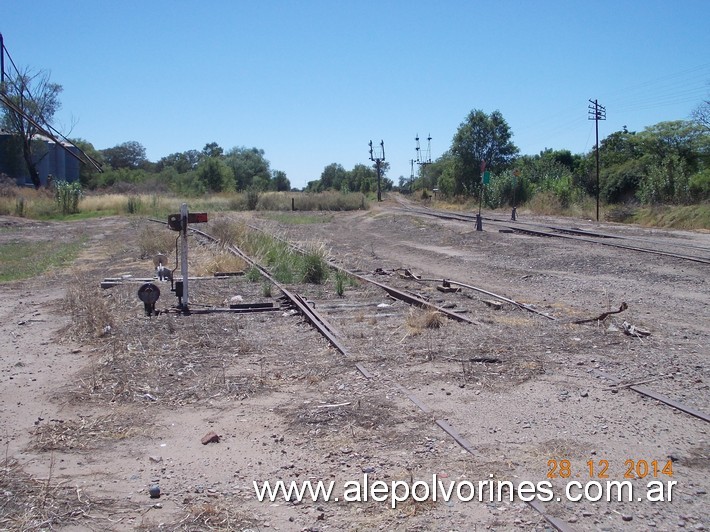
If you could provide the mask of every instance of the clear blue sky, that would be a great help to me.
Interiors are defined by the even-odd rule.
[[[465,1],[270,1],[193,1],[5,0],[0,8],[0,32],[16,65],[51,71],[51,80],[63,86],[62,107],[53,124],[69,137],[87,139],[99,150],[128,141],[140,141],[152,161],[174,152],[197,149],[212,141],[227,149],[238,146],[263,148],[273,170],[284,170],[295,187],[318,178],[325,166],[336,161],[349,170],[357,163],[369,164],[368,142],[384,140],[390,178],[409,177],[417,132],[424,140],[430,133],[433,159],[448,149],[455,131],[471,110],[500,111],[513,131],[513,141],[524,154],[535,154],[547,147],[582,153],[594,148],[594,122],[587,119],[588,100],[597,98],[607,109],[607,121],[599,123],[601,138],[626,126],[633,132],[666,120],[686,119],[701,100],[710,98],[710,0],[521,1],[497,0]]]

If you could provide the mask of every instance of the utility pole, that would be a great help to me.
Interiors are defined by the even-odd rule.
[[[373,145],[371,139],[369,143],[370,151],[370,160],[374,162],[376,167],[377,177],[377,198],[378,202],[382,201],[381,194],[381,165],[385,160],[384,140],[381,140],[379,153],[375,154],[374,152]]]
[[[4,42],[2,34],[0,32],[0,88],[4,85],[5,78],[4,65],[4,57],[5,53]]]
[[[599,120],[606,120],[606,108],[598,103],[598,100],[593,100],[589,99],[590,104],[588,107],[589,111],[588,120],[595,120],[596,138],[596,144],[595,148],[596,156],[596,220],[599,221],[600,183],[600,166],[599,143]]]

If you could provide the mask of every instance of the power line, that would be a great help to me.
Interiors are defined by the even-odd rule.
[[[599,207],[600,185],[600,168],[599,145],[599,135],[598,124],[600,120],[606,120],[606,108],[598,103],[598,100],[591,100],[590,98],[588,109],[589,114],[588,119],[595,121],[596,137],[596,144],[595,148],[596,160],[596,220],[599,221]]]

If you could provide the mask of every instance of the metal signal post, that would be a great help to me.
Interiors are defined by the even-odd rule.
[[[378,202],[382,201],[381,194],[381,176],[382,170],[381,165],[385,160],[384,140],[382,140],[380,144],[380,150],[378,154],[374,154],[373,144],[371,140],[369,143],[370,160],[375,162],[376,169],[377,175],[377,198]]]
[[[588,107],[589,111],[588,118],[590,120],[595,120],[596,138],[595,155],[596,153],[596,220],[599,221],[600,184],[600,167],[599,144],[599,120],[606,120],[606,111],[605,107],[600,105],[596,99],[594,100],[589,99],[590,104]]]

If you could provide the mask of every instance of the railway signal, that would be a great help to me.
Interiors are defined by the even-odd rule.
[[[381,182],[382,164],[385,160],[384,140],[382,140],[380,144],[380,149],[376,154],[373,148],[373,144],[370,139],[369,146],[370,160],[376,163],[375,164],[377,175],[377,198],[378,202],[382,201],[381,194]]]
[[[412,175],[411,180],[414,181],[414,171],[413,166],[415,161],[420,168],[418,176],[422,177],[422,169],[428,165],[432,164],[431,157],[431,142],[432,138],[430,134],[427,138],[427,145],[426,152],[422,154],[422,149],[420,144],[420,140],[418,132],[415,137],[416,145],[415,149],[416,153],[416,159],[411,161],[412,167]],[[436,186],[433,182],[431,186]],[[433,190],[436,192],[436,189]]]
[[[520,175],[520,170],[516,168],[513,172],[513,180],[512,203],[513,203],[512,207],[511,220],[516,222],[516,198],[517,180]]]
[[[476,217],[476,231],[482,231],[482,218],[481,214],[483,193],[485,189],[485,185],[490,181],[490,172],[486,170],[486,161],[482,159],[480,168],[481,176],[481,184],[479,196],[479,209],[478,213]]]
[[[180,232],[181,280],[175,282],[174,290],[179,302],[178,307],[185,313],[189,312],[188,262],[188,248],[187,239],[188,223],[203,223],[208,221],[207,213],[189,213],[187,204],[183,202],[179,214],[170,214],[168,217],[168,227],[172,230]]]

